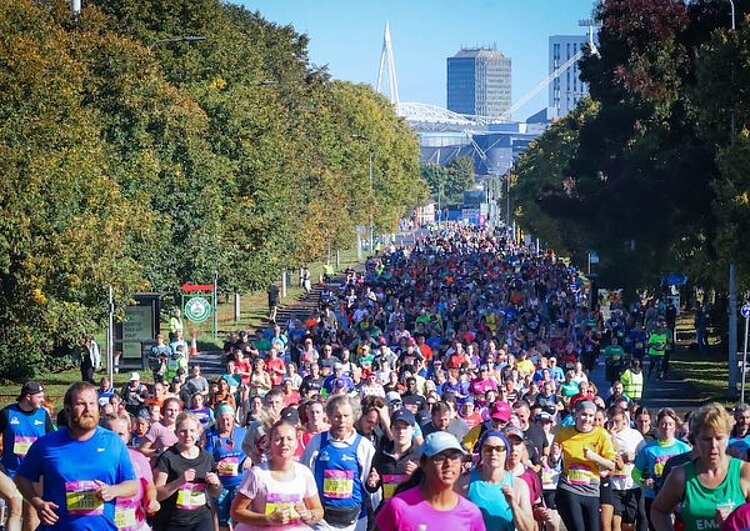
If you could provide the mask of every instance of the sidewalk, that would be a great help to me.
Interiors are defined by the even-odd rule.
[[[678,414],[682,415],[689,410],[697,409],[704,403],[698,396],[696,389],[690,384],[672,374],[668,374],[668,378],[660,381],[654,377],[647,381],[648,369],[648,362],[644,370],[644,392],[641,403],[650,409],[656,411],[664,407],[672,407]],[[606,381],[603,358],[601,357],[590,379],[595,383],[601,396],[605,398],[609,394],[610,384]]]

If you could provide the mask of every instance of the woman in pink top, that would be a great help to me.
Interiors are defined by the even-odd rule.
[[[182,409],[182,402],[178,399],[173,397],[165,400],[162,407],[162,419],[151,426],[138,450],[146,456],[154,459],[166,449],[176,444],[178,439],[175,433],[176,424],[176,420]]]
[[[115,521],[119,530],[128,531],[145,531],[150,530],[146,520],[146,516],[153,516],[160,508],[160,504],[157,500],[157,492],[153,480],[153,474],[148,460],[143,454],[132,448],[128,449],[135,474],[138,479],[138,490],[136,496],[129,498],[117,498],[115,513]],[[130,439],[131,429],[131,422],[129,414],[121,413],[113,416],[104,417],[104,426],[118,435],[127,446]]]
[[[429,530],[436,529],[471,531],[486,531],[482,514],[476,505],[454,492],[454,485],[461,475],[461,465],[465,454],[456,438],[448,432],[438,431],[430,434],[425,439],[422,448],[423,452],[419,468],[408,481],[399,487],[396,495],[386,501],[376,516],[375,527],[380,531],[416,531],[423,525]]]

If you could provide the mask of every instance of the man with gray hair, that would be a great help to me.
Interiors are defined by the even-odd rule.
[[[331,397],[326,404],[326,412],[331,426],[329,430],[316,435],[311,439],[300,461],[313,471],[324,510],[324,518],[317,526],[318,531],[336,529],[348,531],[363,531],[367,529],[367,493],[365,486],[370,471],[375,449],[371,442],[357,433],[354,425],[359,416],[359,404],[346,395]]]

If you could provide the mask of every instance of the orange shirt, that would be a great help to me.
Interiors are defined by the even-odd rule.
[[[425,344],[419,346],[422,355],[427,361],[431,361],[433,356],[433,352],[430,346],[425,343]]]

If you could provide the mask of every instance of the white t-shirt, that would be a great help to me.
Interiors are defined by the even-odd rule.
[[[637,430],[630,428],[625,428],[620,432],[615,434],[614,441],[617,452],[626,452],[630,454],[636,455],[645,444],[644,438]],[[634,465],[632,461],[624,464],[624,470],[617,470],[613,471],[611,476],[612,488],[617,491],[635,489],[637,486],[631,476]]]
[[[304,503],[304,499],[316,496],[318,491],[312,472],[302,464],[294,462],[294,478],[289,481],[279,481],[273,478],[267,462],[251,467],[247,473],[238,491],[248,498],[253,500],[249,508],[254,512],[265,514],[271,514],[279,504],[289,504],[294,505],[299,502]],[[298,520],[295,522],[281,526],[254,526],[238,522],[234,527],[235,531],[306,531],[312,528]]]

